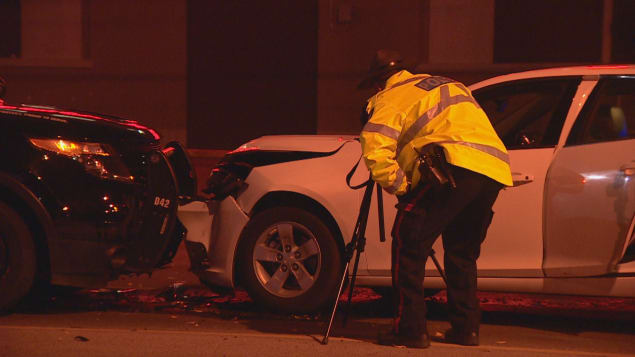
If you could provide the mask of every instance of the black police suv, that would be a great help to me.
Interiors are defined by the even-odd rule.
[[[115,117],[41,106],[5,104],[0,97],[0,310],[6,310],[13,306],[35,286],[62,285],[84,287],[102,286],[121,274],[149,272],[171,261],[186,231],[176,216],[179,200],[186,200],[196,194],[196,180],[187,155],[176,141],[161,149],[158,133],[136,122]]]

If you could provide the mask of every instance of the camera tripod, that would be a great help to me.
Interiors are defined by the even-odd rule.
[[[339,286],[339,288],[326,332],[321,343],[325,345],[328,344],[328,339],[334,320],[339,302],[339,298],[341,294],[347,277],[351,260],[354,254],[355,258],[348,294],[348,299],[346,312],[343,319],[343,325],[346,326],[347,319],[350,308],[358,267],[360,255],[364,251],[366,242],[365,234],[371,202],[373,189],[377,185],[377,195],[380,241],[385,243],[385,231],[383,211],[383,199],[381,186],[373,181],[371,177],[365,182],[357,186],[350,186],[350,179],[357,166],[356,164],[352,171],[347,176],[347,182],[352,189],[357,189],[366,187],[360,208],[357,220],[351,241],[346,245],[345,250],[346,263]],[[447,287],[447,279],[437,259],[436,259],[434,250],[431,250],[430,256],[432,259],[444,282]]]

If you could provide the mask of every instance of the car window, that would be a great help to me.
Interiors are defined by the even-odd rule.
[[[567,145],[576,145],[635,138],[635,77],[615,77],[602,79],[590,97],[573,127],[567,141]]]
[[[570,104],[580,79],[579,77],[562,77],[534,80],[522,80],[500,84],[479,89],[474,92],[474,96],[488,116],[494,128],[508,149],[547,147],[552,147],[557,144]]]

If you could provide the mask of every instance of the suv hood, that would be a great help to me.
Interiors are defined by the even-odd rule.
[[[69,139],[90,140],[112,142],[127,141],[132,143],[147,144],[158,142],[160,135],[152,129],[133,121],[106,115],[57,108],[45,106],[27,105],[9,105],[0,103],[0,115],[11,122],[11,126],[20,127],[23,132],[34,136],[49,137],[61,136]]]

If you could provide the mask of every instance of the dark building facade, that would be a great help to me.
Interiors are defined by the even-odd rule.
[[[140,121],[158,129],[164,141],[179,140],[192,149],[227,151],[254,137],[272,134],[358,134],[360,107],[371,93],[356,90],[357,81],[363,74],[373,53],[380,48],[398,49],[418,71],[450,76],[470,84],[490,76],[527,69],[576,64],[635,62],[635,3],[631,0],[396,0],[388,3],[382,0],[287,0],[222,2],[199,0],[0,0],[0,75],[8,80],[7,101],[41,103],[113,114]]]

